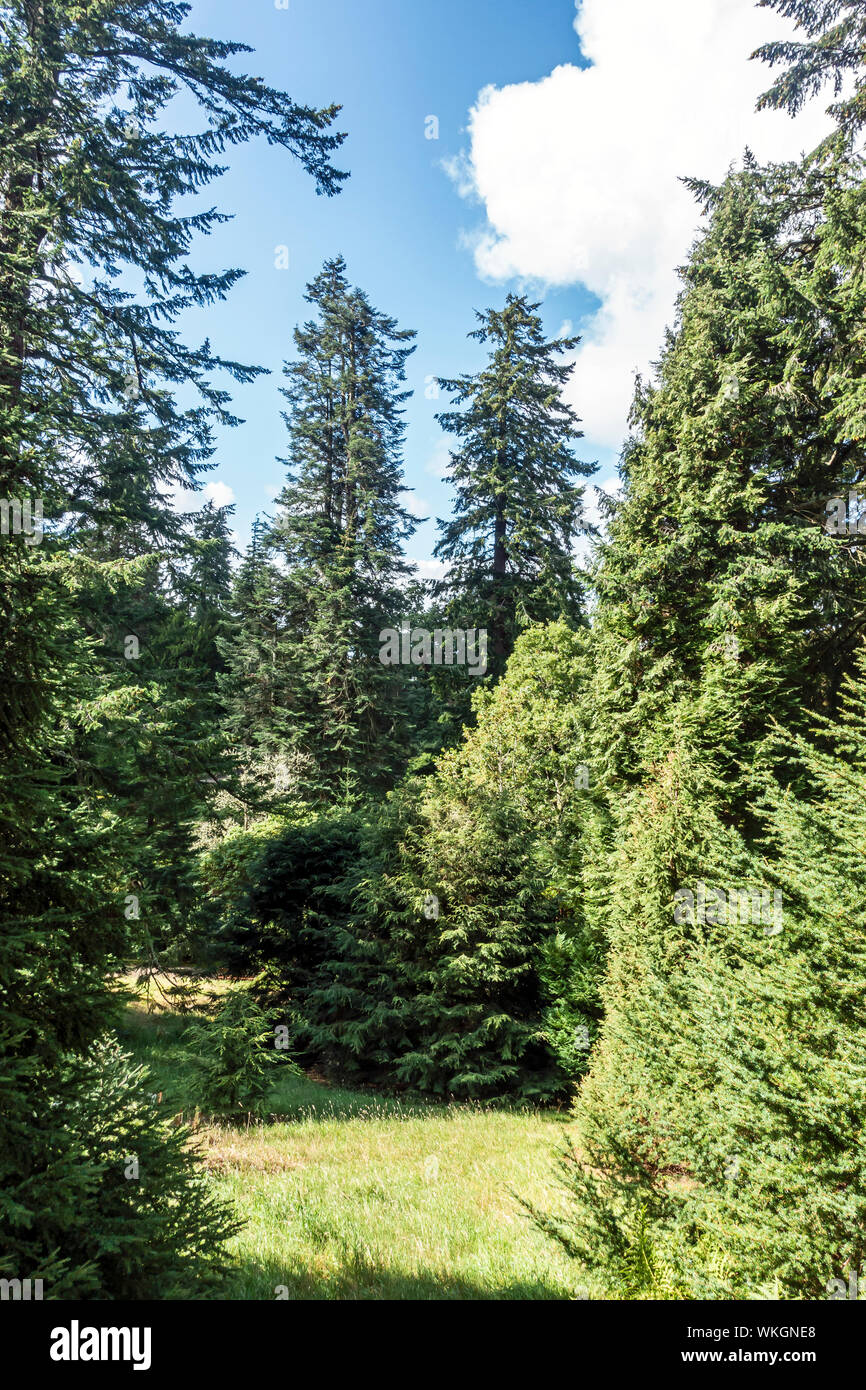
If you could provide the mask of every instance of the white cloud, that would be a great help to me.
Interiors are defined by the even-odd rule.
[[[235,494],[230,486],[219,480],[215,480],[206,484],[203,489],[203,495],[206,500],[212,500],[217,507],[223,507],[235,502]]]
[[[189,490],[174,484],[162,490],[165,498],[177,513],[200,511],[205,501],[212,500],[217,507],[223,507],[235,502],[235,494],[230,486],[219,480],[209,481],[200,491]]]
[[[815,146],[830,127],[820,99],[794,121],[783,113],[754,111],[757,98],[772,80],[769,68],[748,58],[759,44],[792,31],[789,22],[749,0],[585,0],[574,22],[584,55],[595,65],[585,70],[567,63],[540,81],[482,90],[469,118],[470,146],[451,171],[461,193],[481,199],[488,223],[470,238],[479,275],[494,282],[517,278],[561,286],[581,283],[602,300],[600,310],[585,327],[569,392],[590,440],[617,448],[623,442],[635,370],[645,371],[658,356],[679,286],[674,268],[684,262],[700,221],[695,201],[678,178],[693,176],[719,181],[748,145],[761,160],[792,158]]]
[[[446,563],[431,559],[419,559],[408,557],[410,563],[414,565],[416,570],[416,577],[421,580],[440,579],[449,571]]]

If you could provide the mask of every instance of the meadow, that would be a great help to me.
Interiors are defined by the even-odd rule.
[[[121,1032],[121,1044],[149,1071],[155,1101],[166,1116],[182,1115],[194,1125],[201,1160],[218,1190],[244,1225],[229,1247],[233,1265],[225,1296],[238,1299],[521,1299],[558,1300],[578,1297],[576,1268],[557,1245],[535,1228],[520,1203],[520,1197],[555,1211],[563,1201],[555,1177],[555,1153],[569,1135],[569,1114],[525,1108],[409,1103],[387,1096],[341,1088],[285,1067],[270,1095],[266,1122],[239,1126],[209,1123],[196,1116],[192,1056],[184,1035],[190,1018],[164,1004],[142,1000],[128,1007]]]

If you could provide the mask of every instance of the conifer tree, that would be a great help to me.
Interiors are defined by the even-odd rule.
[[[821,1298],[863,1272],[866,1180],[860,1137],[864,1113],[864,1018],[860,983],[865,963],[863,842],[866,822],[862,766],[866,745],[866,660],[862,656],[856,680],[845,681],[838,719],[819,719],[816,740],[779,732],[780,747],[802,767],[798,793],[768,777],[763,798],[752,808],[764,832],[749,845],[727,822],[723,791],[683,746],[660,767],[654,780],[632,796],[628,835],[620,843],[610,901],[610,966],[604,990],[606,1015],[600,1044],[580,1098],[575,1152],[564,1160],[565,1177],[576,1198],[573,1221],[543,1223],[581,1259],[608,1294],[619,1295],[639,1229],[655,1255],[636,1297],[660,1297],[652,1265],[667,1272],[679,1298]]]
[[[407,755],[402,673],[380,662],[380,631],[399,623],[404,601],[400,588],[411,571],[401,546],[415,526],[401,501],[405,365],[414,335],[374,308],[364,293],[349,286],[342,257],[327,262],[306,293],[317,315],[295,331],[298,359],[285,364],[289,479],[278,500],[278,514],[266,537],[269,560],[279,557],[274,590],[280,618],[267,624],[272,647],[260,672],[250,662],[248,638],[237,636],[247,655],[241,659],[253,681],[280,684],[267,737],[276,751],[293,765],[304,767],[301,786],[313,801],[334,801],[388,783],[404,763]]]
[[[585,1067],[598,1016],[602,944],[584,909],[586,851],[602,815],[588,762],[591,743],[586,695],[591,669],[591,638],[561,622],[529,628],[520,635],[503,677],[493,690],[483,688],[475,698],[476,725],[467,731],[460,745],[443,753],[418,796],[414,816],[380,884],[366,890],[368,920],[374,909],[396,934],[401,912],[407,936],[411,919],[432,895],[436,912],[423,912],[416,942],[422,943],[412,1011],[419,1022],[415,1044],[397,1059],[396,1075],[421,1089],[458,1095],[516,1095],[536,1102],[564,1092]]]
[[[239,767],[245,795],[265,806],[270,798],[301,797],[315,767],[311,757],[292,747],[297,731],[293,717],[301,677],[296,663],[290,662],[285,640],[286,618],[283,603],[283,581],[270,548],[266,545],[267,523],[258,516],[253,523],[251,540],[235,576],[229,603],[225,634],[217,641],[223,667],[217,677],[225,733]]]
[[[345,815],[287,828],[274,837],[252,869],[252,890],[227,924],[234,962],[262,971],[262,987],[290,1013],[299,1057],[346,1073],[438,1095],[551,1098],[583,1071],[597,1026],[601,938],[584,913],[585,845],[595,843],[603,811],[589,777],[589,635],[559,623],[522,633],[505,676],[488,697],[477,695],[478,723],[458,747],[441,756],[431,777],[402,783],[368,827]]]
[[[775,41],[762,46],[755,55],[774,67],[785,65],[785,69],[759,101],[759,109],[783,109],[795,116],[809,100],[829,86],[835,99],[829,110],[836,121],[838,138],[825,143],[825,147],[851,148],[866,123],[866,17],[861,0],[757,0],[760,7],[773,9],[793,21],[805,37],[795,40]],[[849,74],[852,79],[849,92],[843,91]]]
[[[857,535],[830,535],[826,525],[827,500],[849,492],[863,476],[861,345],[856,323],[863,313],[863,290],[849,228],[864,191],[850,180],[842,196],[825,204],[823,187],[793,167],[764,171],[750,164],[718,189],[700,188],[711,216],[686,268],[676,330],[667,343],[656,383],[640,385],[634,408],[634,431],[623,458],[624,497],[614,508],[597,575],[599,594],[598,724],[610,772],[631,779],[662,756],[685,718],[695,719],[700,741],[730,780],[730,792],[758,755],[773,718],[801,728],[810,708],[831,708],[858,639],[860,579]]]
[[[81,732],[77,755],[103,790],[109,793],[128,830],[127,891],[136,898],[135,915],[149,949],[185,937],[193,904],[189,872],[196,821],[209,812],[232,775],[219,725],[216,678],[220,663],[216,645],[224,624],[222,608],[229,592],[231,547],[226,510],[207,505],[189,521],[165,560],[145,550],[131,568],[138,578],[115,589],[96,581],[82,593],[80,603],[85,631],[96,641],[104,690],[112,692],[116,713],[111,725]],[[78,534],[75,551],[97,562],[111,562],[107,531]]]
[[[232,560],[236,553],[231,537],[229,522],[234,513],[234,506],[217,506],[209,499],[202,510],[193,517],[188,562],[178,585],[184,611],[193,626],[196,650],[200,663],[214,674],[222,665],[218,649],[218,640],[231,592],[232,578]]]
[[[600,567],[595,682],[597,757],[608,773],[616,826],[607,893],[597,905],[610,933],[604,1025],[580,1101],[577,1146],[563,1167],[577,1200],[567,1226],[543,1219],[614,1297],[818,1298],[862,1265],[862,1028],[855,982],[862,970],[860,864],[862,788],[849,756],[862,742],[863,682],[850,686],[863,624],[862,533],[846,502],[863,480],[862,163],[841,140],[799,164],[760,170],[751,159],[718,190],[696,184],[711,219],[685,270],[679,317],[653,385],[640,386],[623,466],[624,498],[616,507]],[[830,20],[850,6],[777,6]],[[845,525],[827,527],[828,500],[843,495]],[[822,742],[806,741],[816,723]]]
[[[563,618],[579,621],[581,592],[572,551],[580,525],[581,490],[573,480],[593,470],[573,459],[572,444],[581,436],[576,415],[562,397],[571,367],[557,359],[577,346],[578,339],[545,340],[537,303],[509,294],[504,309],[476,313],[479,327],[468,336],[489,347],[489,362],[479,373],[438,382],[453,398],[454,408],[437,416],[444,430],[457,437],[450,476],[457,493],[454,518],[438,522],[441,536],[433,553],[449,566],[447,577],[437,585],[437,595],[446,599],[456,624],[487,628],[490,637],[493,674],[500,674],[522,624]]]
[[[183,309],[221,300],[240,272],[195,275],[186,263],[191,241],[220,222],[219,212],[175,211],[176,198],[197,194],[219,171],[222,151],[257,134],[296,153],[324,193],[337,192],[342,176],[329,163],[342,138],[331,130],[335,109],[311,110],[228,66],[243,47],[183,32],[189,6],[161,0],[85,7],[67,0],[14,0],[3,8],[0,89],[4,137],[0,151],[0,497],[42,502],[46,518],[73,517],[83,531],[108,538],[97,559],[58,535],[1,537],[0,605],[4,691],[0,802],[0,910],[4,924],[0,977],[0,1038],[6,1119],[0,1151],[0,1226],[3,1248],[15,1251],[21,1278],[50,1269],[66,1295],[124,1296],[124,1280],[94,1266],[78,1237],[89,1222],[92,1253],[104,1238],[118,1270],[136,1247],[135,1201],[126,1201],[131,1224],[106,1231],[99,1218],[110,1181],[104,1155],[83,1148],[82,1131],[110,1122],[114,1099],[99,1091],[80,1059],[116,1016],[106,978],[129,945],[126,863],[136,861],[115,794],[95,760],[81,755],[96,736],[115,739],[150,692],[114,687],[82,630],[82,612],[98,593],[143,584],[148,562],[136,537],[174,530],[158,497],[164,485],[194,483],[210,454],[213,423],[232,422],[227,394],[209,379],[217,369],[247,381],[257,369],[219,361],[208,345],[187,349],[172,326]],[[176,1209],[191,1175],[190,1157],[166,1145],[147,1117],[148,1152],[155,1157],[144,1202]],[[151,1246],[167,1257],[147,1292],[160,1297],[193,1248],[177,1223],[155,1220],[147,1227]],[[160,114],[181,89],[206,111],[207,127],[200,135],[171,134],[159,127]],[[215,1251],[227,1231],[203,1206],[197,1247]],[[130,1130],[117,1123],[117,1142],[144,1122],[137,1100]],[[178,407],[173,388],[191,387],[192,403]],[[136,1084],[126,1074],[117,1084],[127,1094]],[[125,764],[112,764],[118,782]]]

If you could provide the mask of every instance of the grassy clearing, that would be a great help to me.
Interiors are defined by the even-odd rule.
[[[271,1095],[272,1122],[248,1127],[202,1126],[199,1131],[202,1156],[218,1188],[246,1224],[232,1246],[236,1264],[229,1297],[248,1299],[290,1298],[315,1299],[567,1299],[577,1296],[575,1265],[528,1221],[515,1194],[553,1209],[563,1201],[553,1178],[553,1156],[568,1128],[564,1118],[548,1113],[456,1106],[403,1105],[397,1100],[334,1087],[287,1070]],[[142,1002],[128,1009],[121,1040],[152,1073],[153,1087],[168,1115],[195,1108],[189,1053],[182,1038],[187,1020],[164,1007],[148,1013]]]

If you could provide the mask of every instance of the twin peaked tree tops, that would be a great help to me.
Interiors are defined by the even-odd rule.
[[[421,604],[403,548],[415,525],[402,503],[405,377],[415,335],[373,307],[365,294],[349,284],[341,256],[328,261],[306,292],[316,316],[294,331],[297,356],[284,367],[289,479],[278,500],[279,513],[262,538],[259,531],[236,592],[235,633],[226,647],[229,671],[223,682],[232,738],[257,758],[295,769],[284,789],[327,798],[337,786],[374,787],[391,783],[413,736],[408,725],[419,709],[413,673],[386,668],[379,659],[379,635]],[[575,462],[570,447],[580,435],[577,418],[561,395],[571,368],[557,359],[574,348],[577,339],[546,340],[536,304],[510,295],[503,310],[481,314],[474,338],[492,346],[488,365],[477,375],[439,382],[454,398],[454,410],[438,417],[446,430],[460,437],[452,478],[457,491],[456,518],[444,524],[437,552],[451,567],[435,595],[445,595],[448,621],[458,627],[487,628],[491,641],[493,674],[500,674],[521,624],[561,617],[580,619],[580,594],[572,552],[580,521],[580,490],[572,480],[589,469]],[[455,691],[437,692],[447,703],[460,697],[458,674]]]

